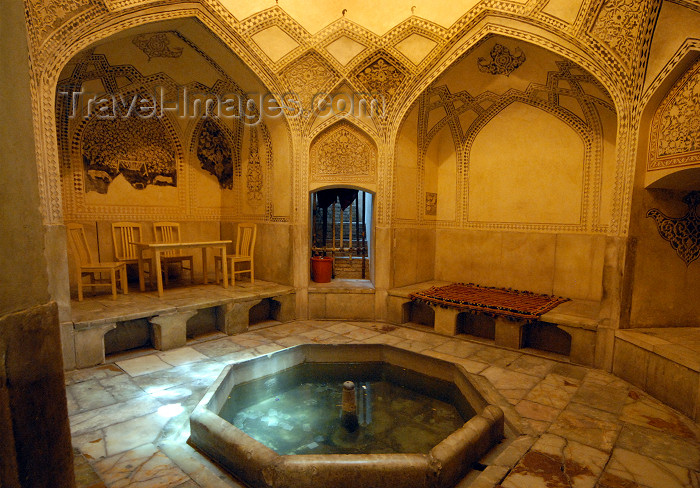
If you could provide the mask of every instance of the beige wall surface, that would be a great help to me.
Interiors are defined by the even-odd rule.
[[[631,233],[636,244],[633,258],[633,272],[629,286],[631,290],[631,307],[629,321],[630,327],[666,327],[697,326],[700,313],[700,264],[697,260],[687,265],[684,261],[672,248],[670,242],[661,237],[654,219],[645,217],[649,209],[658,209],[669,218],[681,218],[688,212],[688,207],[680,200],[688,193],[668,190],[650,190],[638,189],[640,200],[633,209],[633,213]]]
[[[686,200],[692,191],[700,191],[700,179],[697,168],[700,131],[697,94],[700,81],[700,64],[697,59],[699,53],[692,52],[669,62],[665,79],[656,82],[656,90],[645,109],[644,124],[648,129],[641,134],[630,226],[631,248],[626,279],[629,305],[629,318],[622,323],[630,327],[662,327],[697,326],[700,315],[700,263],[698,259],[698,236],[692,227],[698,223],[691,214],[696,202]],[[661,11],[669,15],[674,9]]]
[[[488,286],[507,287],[541,293],[558,295],[573,299],[600,300],[602,296],[602,279],[605,237],[596,235],[532,233],[438,229],[435,247],[435,279],[458,282],[470,282]]]
[[[556,224],[580,224],[582,215],[582,198],[584,163],[584,145],[579,135],[563,121],[543,111],[515,101],[505,108],[480,131],[473,143],[469,157],[469,220],[489,222],[518,222]]]

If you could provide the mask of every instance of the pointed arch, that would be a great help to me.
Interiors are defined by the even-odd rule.
[[[376,184],[377,176],[377,146],[375,142],[367,133],[348,121],[342,120],[328,127],[317,135],[310,144],[309,171],[309,181],[312,186],[332,183],[348,185]]]

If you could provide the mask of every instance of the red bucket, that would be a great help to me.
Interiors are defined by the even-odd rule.
[[[333,258],[330,257],[315,256],[311,258],[312,278],[313,281],[319,283],[327,283],[331,281],[332,275]]]

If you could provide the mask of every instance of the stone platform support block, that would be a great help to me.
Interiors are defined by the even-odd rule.
[[[112,322],[83,329],[76,329],[74,332],[75,354],[75,363],[77,368],[85,368],[105,363],[105,354],[104,337],[106,333],[116,327],[116,322]]]
[[[594,366],[596,357],[596,330],[590,330],[582,328],[558,324],[557,327],[567,333],[571,336],[571,347],[569,357],[572,362],[588,366]]]
[[[249,324],[249,315],[250,309],[263,301],[259,299],[255,300],[227,303],[217,307],[216,316],[216,328],[227,335],[232,335],[245,332],[248,328]],[[292,304],[293,307],[293,299]]]
[[[495,322],[495,344],[499,346],[515,349],[521,349],[523,342],[523,329],[526,322],[525,320],[512,320],[502,317],[496,317]]]
[[[395,324],[404,324],[407,320],[404,306],[411,303],[411,300],[403,297],[393,296],[389,295],[387,298],[387,322]]]
[[[284,295],[274,297],[271,299],[279,303],[279,309],[277,312],[276,317],[272,318],[281,322],[288,322],[296,319],[296,293]]]
[[[76,368],[75,334],[74,326],[73,322],[63,322],[59,324],[60,328],[61,344],[62,348],[63,364],[64,370],[71,370]]]
[[[186,341],[187,321],[197,313],[197,311],[188,311],[186,312],[177,312],[155,316],[149,319],[151,326],[151,337],[154,347],[159,350],[163,351],[181,347],[186,345]]]
[[[435,332],[445,335],[454,336],[457,332],[457,316],[460,312],[459,310],[451,308],[445,308],[438,306],[433,306],[429,306],[432,308],[435,314],[434,327]]]

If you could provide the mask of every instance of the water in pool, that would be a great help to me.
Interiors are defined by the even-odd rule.
[[[470,406],[456,400],[463,397],[455,392],[455,385],[382,363],[304,363],[276,374],[234,387],[219,415],[255,439],[282,455],[297,454],[426,453],[475,414]],[[347,379],[354,382],[359,428],[353,433],[340,426],[342,385]]]

